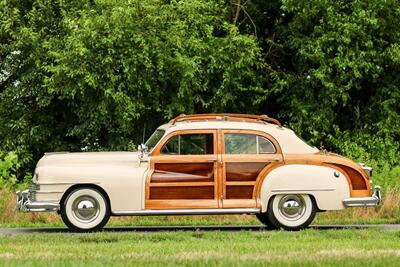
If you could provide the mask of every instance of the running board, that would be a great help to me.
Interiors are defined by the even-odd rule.
[[[252,214],[261,213],[260,209],[252,208],[246,208],[224,209],[186,209],[164,210],[150,210],[128,211],[116,211],[112,212],[113,215],[120,216],[141,216],[174,215],[216,215],[239,214]]]

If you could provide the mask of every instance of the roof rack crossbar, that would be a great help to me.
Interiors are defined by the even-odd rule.
[[[187,115],[182,113],[176,117],[171,120],[172,125],[179,121],[194,120],[201,120],[214,119],[219,120],[217,119],[224,120],[238,120],[243,119],[260,121],[264,121],[275,124],[281,127],[281,123],[276,119],[270,117],[264,114],[260,115],[243,114],[229,113],[221,113],[199,114],[195,114]]]

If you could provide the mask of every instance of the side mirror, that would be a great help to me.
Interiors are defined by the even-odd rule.
[[[139,155],[140,159],[143,159],[146,154],[147,156],[148,152],[148,147],[144,144],[142,144],[138,146],[138,150],[140,154]]]

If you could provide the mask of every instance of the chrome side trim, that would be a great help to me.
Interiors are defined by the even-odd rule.
[[[206,215],[239,214],[253,214],[260,213],[260,209],[252,208],[244,208],[224,209],[185,209],[163,210],[150,210],[128,211],[112,211],[113,215],[119,215],[123,216],[130,215],[141,216],[164,215]]]
[[[56,211],[60,209],[60,207],[59,203],[55,202],[39,202],[31,201],[30,197],[30,193],[32,193],[28,190],[23,190],[25,191],[17,191],[16,194],[16,207],[18,211],[27,212],[33,212],[52,211]]]
[[[334,191],[337,189],[333,188],[307,188],[309,189],[305,188],[307,189],[274,189],[270,191],[273,192],[289,192],[306,191]]]
[[[40,194],[44,193],[42,194],[55,193],[64,193],[64,191],[60,190],[39,190],[34,192],[36,192],[36,194]]]
[[[375,186],[374,192],[371,197],[357,197],[344,199],[343,202],[344,206],[349,207],[358,207],[373,206],[377,206],[379,205],[381,201],[381,197],[380,188],[379,186]]]
[[[72,184],[70,185],[77,184],[100,184],[100,182],[74,182],[59,181],[55,182],[38,182],[37,185],[68,185]]]

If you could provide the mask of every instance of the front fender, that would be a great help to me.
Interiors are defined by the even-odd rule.
[[[313,196],[319,209],[322,210],[336,210],[345,208],[342,201],[350,196],[350,189],[346,177],[343,173],[336,169],[325,166],[298,164],[290,164],[281,166],[268,173],[263,182],[260,194],[262,212],[266,212],[269,200],[272,196],[280,194],[308,194]]]

